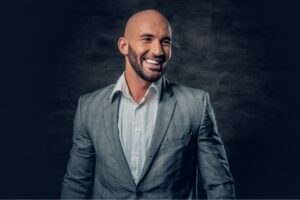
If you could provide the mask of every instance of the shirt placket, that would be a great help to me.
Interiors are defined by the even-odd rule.
[[[136,182],[137,182],[139,170],[140,157],[139,155],[140,149],[140,145],[141,145],[139,141],[141,132],[140,121],[139,117],[140,113],[140,110],[138,106],[136,106],[134,110],[134,121],[133,134],[132,141],[133,139],[131,154],[131,160],[133,175]]]

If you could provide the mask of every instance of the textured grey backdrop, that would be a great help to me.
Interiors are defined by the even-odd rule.
[[[227,0],[219,1],[201,0],[163,0],[148,1],[144,0],[117,1],[66,1],[35,1],[21,2],[10,5],[12,9],[7,16],[10,29],[7,51],[12,51],[5,73],[3,96],[4,102],[2,119],[5,144],[2,145],[4,156],[0,194],[1,198],[55,198],[59,196],[61,180],[65,170],[71,143],[73,118],[79,96],[115,82],[124,69],[123,59],[117,48],[116,41],[123,31],[126,20],[131,14],[142,9],[153,8],[162,11],[171,22],[174,37],[172,58],[166,73],[168,79],[190,86],[205,89],[210,93],[217,117],[219,128],[225,144],[232,172],[236,181],[237,198],[300,198],[299,185],[299,131],[297,127],[299,123],[298,111],[299,69],[298,45],[299,41],[299,5],[295,2],[265,1],[241,1]]]

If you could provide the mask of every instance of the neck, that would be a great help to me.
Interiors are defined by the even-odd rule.
[[[139,75],[137,75],[135,71],[131,68],[127,68],[125,72],[125,77],[128,87],[128,88],[133,99],[136,103],[139,103],[144,96],[148,89],[151,84],[151,82],[143,80]]]

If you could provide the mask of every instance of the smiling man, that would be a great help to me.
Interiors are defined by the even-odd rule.
[[[171,56],[171,41],[172,33],[171,28],[166,18],[156,11],[150,10],[146,11],[140,12],[132,16],[127,22],[125,30],[124,37],[119,38],[118,44],[120,52],[125,56],[125,77],[131,94],[134,100],[138,103],[145,94],[151,83],[157,81],[163,74],[166,68],[166,66]]]
[[[135,14],[128,20],[123,37],[119,38],[118,43],[119,50],[125,56],[125,71],[116,83],[94,92],[80,97],[74,121],[73,144],[66,173],[63,180],[62,198],[76,199],[83,198],[112,199],[193,199],[198,197],[197,191],[199,180],[203,183],[208,199],[234,199],[234,184],[229,168],[222,141],[218,132],[213,110],[207,92],[197,89],[171,83],[162,76],[171,57],[172,31],[169,22],[162,14],[155,10],[145,10]]]

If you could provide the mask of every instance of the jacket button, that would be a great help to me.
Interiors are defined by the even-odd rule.
[[[143,194],[139,189],[137,192],[136,190],[136,195],[139,199],[140,198],[144,195]]]

